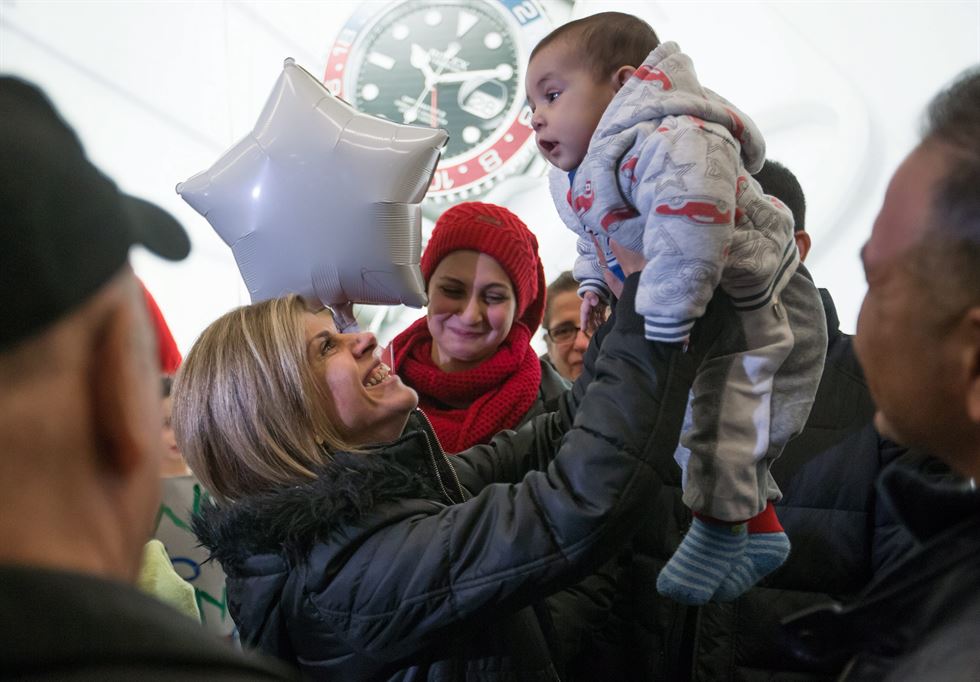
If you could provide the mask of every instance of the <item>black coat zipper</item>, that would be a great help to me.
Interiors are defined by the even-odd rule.
[[[430,462],[441,491],[450,504],[453,504],[464,501],[466,497],[458,477],[452,464],[445,452],[429,419],[421,409],[416,409],[428,428],[421,429],[426,441]],[[443,481],[436,457],[436,452],[433,448],[433,438],[435,442],[435,448],[438,452],[440,458],[444,462],[452,476],[459,499],[455,501],[449,493]]]

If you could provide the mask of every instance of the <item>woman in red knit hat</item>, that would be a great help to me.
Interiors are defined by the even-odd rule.
[[[455,205],[440,216],[420,261],[429,299],[428,312],[392,341],[395,368],[406,384],[418,391],[420,404],[446,451],[453,453],[490,440],[500,430],[513,429],[538,414],[554,409],[558,398],[569,386],[550,365],[539,360],[529,342],[542,320],[546,288],[536,237],[518,217],[502,206],[474,202]]]

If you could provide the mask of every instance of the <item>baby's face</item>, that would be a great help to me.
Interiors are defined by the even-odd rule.
[[[527,99],[533,113],[532,122],[538,148],[549,162],[567,172],[577,168],[584,158],[592,136],[605,110],[617,91],[616,82],[613,78],[597,80],[582,58],[574,53],[570,46],[559,39],[536,54],[529,64],[526,77]]]

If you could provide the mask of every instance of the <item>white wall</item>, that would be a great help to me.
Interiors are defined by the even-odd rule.
[[[174,184],[209,166],[221,152],[250,130],[288,55],[315,74],[321,73],[336,32],[360,2],[172,2],[4,1],[0,5],[0,70],[37,81],[77,129],[92,158],[126,190],[164,205],[188,227],[195,248],[187,261],[173,265],[137,252],[135,266],[159,301],[184,353],[207,322],[248,299],[230,252],[203,219],[174,194]],[[809,263],[818,283],[834,292],[844,329],[852,330],[865,285],[856,253],[867,236],[890,173],[915,142],[920,113],[931,96],[958,71],[980,61],[980,0],[916,2],[580,2],[575,15],[615,8],[647,18],[663,39],[676,40],[693,58],[703,83],[733,101],[754,118],[767,136],[769,156],[787,164],[799,177],[809,198],[808,226],[815,243]],[[561,227],[544,195],[532,191],[511,206],[539,233],[549,279],[569,265],[574,250],[571,234]]]

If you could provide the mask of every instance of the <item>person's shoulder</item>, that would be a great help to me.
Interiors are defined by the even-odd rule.
[[[553,364],[549,355],[546,353],[538,357],[541,368],[541,386],[552,388],[559,390],[566,390],[571,387],[571,382],[561,376]]]
[[[168,606],[126,584],[89,575],[30,567],[1,566],[0,571],[0,607],[5,615],[0,631],[0,668],[25,678],[106,679],[224,679],[295,679],[289,671],[276,662],[238,651],[207,632],[199,624]]]
[[[572,384],[568,380],[561,376],[546,354],[545,356],[541,356],[539,360],[541,367],[541,378],[539,388],[539,399],[543,402],[546,411],[552,411],[556,409],[553,405],[564,393],[570,389]]]
[[[867,385],[865,377],[854,347],[854,336],[842,332],[838,332],[832,336],[827,351],[824,374],[832,372],[839,376],[842,380],[867,390]]]
[[[980,596],[976,596],[963,610],[924,640],[920,646],[900,660],[886,679],[897,681],[908,681],[930,679],[971,682],[980,678]]]

